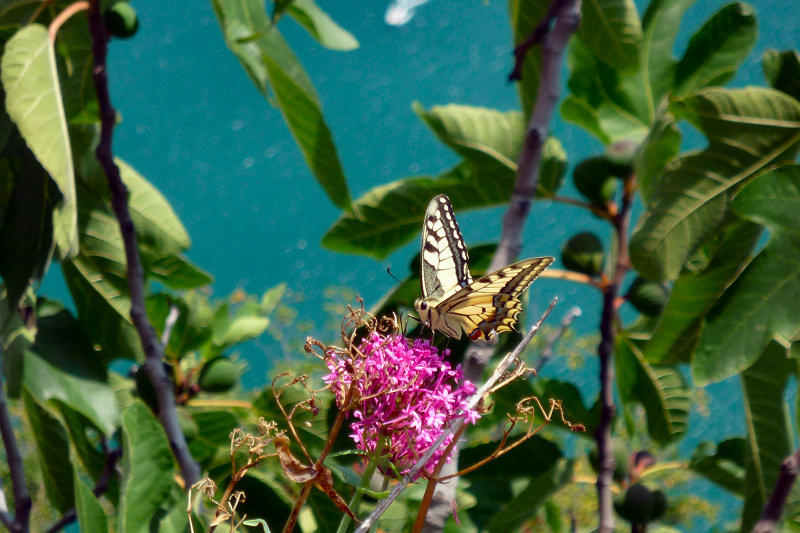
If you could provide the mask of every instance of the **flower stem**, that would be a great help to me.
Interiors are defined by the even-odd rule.
[[[368,488],[377,466],[380,459],[380,454],[376,454],[371,456],[369,461],[362,476],[361,482],[359,486],[348,504],[349,509],[356,515],[358,515],[357,510],[363,497],[363,489]],[[345,533],[352,519],[347,514],[343,514],[342,519],[335,533]]]

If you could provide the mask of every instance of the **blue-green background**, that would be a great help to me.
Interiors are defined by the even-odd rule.
[[[283,281],[305,300],[295,304],[301,320],[309,320],[321,329],[323,292],[327,286],[340,286],[362,295],[369,307],[396,282],[385,273],[387,265],[402,278],[418,245],[415,240],[383,262],[333,252],[320,248],[321,237],[339,215],[311,175],[278,110],[272,107],[251,83],[235,56],[227,49],[209,2],[164,2],[156,0],[134,0],[140,19],[140,31],[131,39],[112,43],[109,60],[112,98],[124,120],[116,130],[114,151],[163,191],[194,239],[189,258],[215,275],[214,293],[223,297],[238,287],[255,294]],[[516,88],[505,80],[513,62],[506,1],[433,1],[419,8],[411,23],[399,28],[385,25],[383,17],[387,2],[318,1],[321,6],[362,43],[359,49],[346,53],[323,49],[287,17],[279,25],[315,83],[354,197],[377,185],[411,175],[437,174],[456,162],[456,157],[440,144],[410,109],[413,100],[428,106],[456,103],[510,110],[519,108]],[[797,48],[799,4],[794,0],[752,2],[759,17],[760,36],[755,50],[732,85],[764,85],[759,58],[765,49]],[[528,223],[524,256],[558,255],[561,244],[573,233],[593,227],[607,238],[604,227],[580,210],[539,201]],[[553,321],[574,304],[585,310],[575,324],[582,333],[597,330],[600,296],[590,288],[547,279],[536,282],[531,292],[531,309],[543,308],[555,294],[561,301]],[[698,440],[744,434],[743,416],[728,395],[737,394],[738,382],[711,386],[710,419],[694,417],[690,450]],[[270,361],[279,356],[279,345],[267,336],[242,350],[251,365],[244,384],[253,387],[269,382]],[[467,244],[497,239],[502,210],[458,214]],[[572,164],[603,149],[600,144],[577,128],[556,118],[552,128],[567,150]],[[685,16],[674,54],[681,56],[690,36],[724,1],[698,1]],[[594,360],[589,361],[580,382],[587,401],[598,391]],[[51,274],[43,289],[63,293]],[[557,360],[550,371],[562,374],[568,369]]]

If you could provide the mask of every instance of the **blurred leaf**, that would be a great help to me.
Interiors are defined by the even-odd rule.
[[[0,349],[2,349],[2,371],[5,378],[8,396],[12,398],[18,398],[21,394],[24,375],[24,354],[32,346],[37,331],[35,322],[24,322],[20,312],[24,310],[32,314],[35,304],[33,292],[29,290],[29,301],[24,301],[22,309],[12,308],[8,305],[6,289],[0,282]]]
[[[56,51],[63,106],[69,123],[98,124],[100,120],[96,91],[92,76],[94,66],[91,45],[91,37],[86,19],[81,17],[72,17],[59,28],[56,44]],[[71,3],[63,0],[54,3],[56,13]]]
[[[296,496],[286,485],[286,481],[281,472],[272,471],[265,468],[250,469],[251,471],[236,484],[237,490],[243,490],[247,495],[247,499],[236,508],[238,512],[252,520],[257,519],[264,519],[269,524],[273,531],[281,531],[291,512]],[[231,468],[229,462],[211,470],[208,475],[217,482],[219,486],[224,486],[229,482]],[[315,488],[314,492],[318,492]]]
[[[150,255],[148,248],[142,248],[142,260],[149,276],[153,279],[162,283],[166,286],[178,290],[185,290],[198,288],[213,283],[213,276],[201,269],[180,255],[172,254]]]
[[[715,445],[709,442],[702,442],[697,448],[689,464],[690,468],[723,488],[735,494],[743,495],[745,488],[745,464],[747,460],[747,443],[745,439],[736,437],[724,440]]]
[[[261,312],[267,315],[271,314],[272,312],[277,306],[284,294],[287,286],[286,282],[283,282],[265,291],[261,298],[260,307]]]
[[[276,102],[314,175],[333,203],[346,211],[351,211],[351,200],[347,185],[330,131],[324,121],[318,98],[308,77],[299,62],[278,31],[271,23],[265,11],[263,2],[256,0],[213,0],[213,6],[223,31],[227,45],[237,56],[257,88],[266,96],[270,88],[274,93]]]
[[[199,429],[198,433],[189,443],[189,450],[193,457],[205,468],[215,466],[209,462],[218,456],[230,458],[230,435],[232,430],[240,425],[238,419],[231,412],[222,410],[205,410],[191,413]]]
[[[744,502],[742,514],[742,530],[750,530],[758,519],[775,486],[784,459],[792,453],[794,432],[789,408],[784,398],[787,381],[796,369],[796,363],[787,357],[787,349],[774,341],[769,343],[760,358],[742,374],[742,380],[748,447],[748,458],[746,472]]]
[[[480,527],[484,527],[494,519],[498,511],[513,499],[512,480],[520,478],[534,478],[547,475],[560,462],[562,455],[557,445],[539,436],[534,436],[512,450],[464,476],[470,483],[467,491],[476,497],[477,503],[470,511],[470,518]],[[490,442],[483,444],[462,448],[459,459],[460,468],[465,468],[484,460],[497,450],[499,442]]]
[[[684,264],[704,241],[716,233],[725,219],[728,199],[748,180],[770,166],[794,156],[800,141],[800,104],[782,93],[768,89],[751,88],[742,90],[706,89],[676,102],[672,107],[679,111],[709,139],[709,146],[702,152],[684,156],[676,161],[654,185],[648,209],[639,221],[631,239],[631,259],[638,272],[645,278],[660,281],[677,278]]]
[[[270,319],[263,315],[257,306],[244,305],[237,309],[233,316],[229,316],[229,309],[228,305],[223,305],[218,310],[215,316],[212,343],[221,350],[257,337],[264,333],[269,325]]]
[[[527,39],[537,27],[547,13],[550,2],[543,0],[510,0],[509,5],[510,18],[513,37],[513,43],[516,48]],[[541,46],[532,46],[527,52],[522,67],[522,79],[517,81],[517,87],[523,110],[526,117],[530,115],[538,92],[541,64]]]
[[[41,280],[47,270],[52,251],[53,227],[53,209],[58,200],[58,193],[53,186],[49,176],[29,150],[22,148],[19,152],[19,160],[13,172],[6,160],[0,173],[0,180],[9,188],[6,206],[0,214],[0,262],[0,272],[7,290],[8,305],[15,309],[31,282]]]
[[[550,197],[556,194],[564,182],[568,159],[566,151],[560,141],[556,138],[551,136],[547,138],[542,151],[542,159],[540,163],[537,197]]]
[[[788,340],[794,338],[800,328],[795,306],[800,299],[800,235],[773,231],[767,245],[753,260],[709,312],[692,361],[692,372],[696,384],[703,385],[733,375],[751,366],[760,356],[764,348],[775,335]]]
[[[602,62],[617,70],[624,71],[634,71],[639,65],[639,50],[642,40],[642,29],[637,10],[633,0],[590,0],[581,3],[582,19],[588,23],[580,24],[577,35],[587,46],[594,51]]]
[[[74,477],[75,481],[75,485],[74,489],[76,497],[76,503],[75,508],[80,531],[93,532],[100,533],[104,531],[108,531],[108,520],[104,511],[100,503],[87,483],[81,479],[76,470]]]
[[[308,31],[310,35],[322,45],[330,49],[344,51],[352,50],[358,48],[359,43],[352,35],[339,25],[312,0],[294,0],[285,11]]]
[[[743,217],[775,230],[795,233],[800,232],[800,165],[790,165],[771,170],[761,175],[755,180],[743,187],[733,200],[731,206],[736,213]]]
[[[66,432],[61,422],[36,401],[25,389],[23,395],[26,415],[31,428],[38,452],[41,473],[47,498],[52,506],[60,513],[64,513],[73,508],[75,504],[72,463],[68,460],[70,456],[69,443]]]
[[[684,55],[677,64],[675,74],[675,94],[684,95],[702,88],[717,85],[722,85],[734,76],[741,65],[748,58],[757,38],[757,21],[752,7],[742,2],[736,2],[725,5],[710,18],[690,39]]]
[[[487,532],[498,532],[519,531],[525,523],[538,513],[540,507],[545,503],[557,492],[572,480],[574,460],[561,459],[553,465],[549,471],[531,478],[526,488],[512,499],[498,511],[486,525]]]
[[[78,323],[69,312],[53,303],[51,309],[40,309],[37,322],[38,332],[32,350],[26,351],[24,364],[25,372],[24,382],[27,390],[41,404],[51,400],[58,400],[85,416],[106,435],[111,435],[119,425],[119,414],[113,393],[107,382],[106,372],[99,360],[96,352],[81,333]]]
[[[649,434],[656,442],[665,443],[679,439],[685,434],[688,428],[691,405],[688,387],[681,373],[676,367],[651,365],[645,359],[638,346],[628,336],[620,335],[615,350],[616,373],[619,393],[624,403],[640,403],[645,410]]]
[[[169,311],[169,305],[175,305],[178,310],[178,316],[166,349],[167,355],[171,357],[179,357],[191,351],[199,349],[211,339],[212,331],[216,309],[208,301],[206,296],[196,291],[183,293],[180,297],[164,297],[168,299],[164,315],[164,319]]]
[[[119,509],[119,532],[124,533],[146,532],[151,530],[151,521],[157,520],[158,511],[175,483],[173,479],[175,466],[173,457],[165,434],[161,426],[144,403],[137,401],[124,410],[122,414],[123,478],[122,498]]]
[[[748,222],[740,222],[726,229],[722,237],[722,243],[705,268],[698,272],[686,272],[674,283],[667,306],[662,313],[659,323],[643,350],[645,359],[652,363],[689,363],[701,331],[701,327],[707,312],[742,271],[747,262],[762,233],[762,227]]]
[[[64,404],[59,403],[58,408],[69,435],[69,439],[81,464],[94,482],[99,481],[106,464],[107,457],[105,453],[101,451],[100,438],[102,432],[86,417],[77,411]],[[117,501],[119,493],[119,478],[112,475],[108,481],[105,497],[112,501]],[[73,462],[73,466],[77,466],[77,462]],[[114,402],[116,408],[116,398]]]
[[[770,86],[787,94],[800,101],[800,54],[795,50],[789,50],[781,52],[774,50],[767,50],[764,54],[762,59],[764,74]]]
[[[639,190],[645,202],[649,202],[651,194],[657,180],[663,176],[668,164],[678,155],[682,137],[681,133],[676,124],[673,116],[665,105],[657,111],[656,117],[647,136],[643,141],[634,161],[634,170],[637,176],[636,181]]]
[[[35,156],[57,184],[62,196],[61,204],[55,209],[53,223],[54,237],[62,257],[70,257],[76,253],[78,243],[75,180],[70,142],[59,82],[53,45],[49,38],[47,28],[38,24],[31,24],[20,30],[6,43],[0,68],[3,86],[6,93],[6,109]]]

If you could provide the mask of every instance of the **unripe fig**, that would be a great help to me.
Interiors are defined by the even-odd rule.
[[[624,519],[633,524],[643,524],[648,522],[653,515],[654,501],[653,493],[648,488],[641,484],[634,484],[627,488],[625,492],[614,498],[614,507],[617,513]]]
[[[655,489],[657,490],[650,490],[653,497],[653,507],[652,512],[650,517],[650,521],[655,521],[662,517],[666,511],[667,507],[667,499],[666,495],[663,491]]]
[[[128,38],[134,35],[138,29],[138,18],[135,9],[126,1],[120,1],[113,4],[104,12],[104,23],[108,31],[112,36],[120,38]]]
[[[609,145],[606,149],[604,157],[607,163],[607,167],[610,174],[619,178],[628,178],[634,171],[633,167],[635,158],[640,144],[631,140],[622,140]]]
[[[198,383],[202,389],[207,392],[227,392],[237,384],[239,376],[239,369],[231,360],[224,356],[219,356],[210,360],[203,365],[198,379]]]
[[[669,298],[669,291],[668,287],[662,284],[637,277],[628,289],[627,298],[630,303],[641,313],[647,316],[655,316],[661,313]]]
[[[573,172],[573,182],[577,190],[594,205],[605,205],[613,199],[617,186],[617,182],[611,175],[608,164],[604,157],[592,157],[583,161],[576,166]]]
[[[574,236],[562,247],[561,254],[561,258],[565,268],[592,276],[599,274],[602,270],[604,259],[603,245],[599,238],[594,234],[590,232],[583,232]]]

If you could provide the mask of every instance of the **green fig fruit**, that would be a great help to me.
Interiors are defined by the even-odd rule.
[[[607,163],[608,172],[613,176],[624,179],[630,176],[634,171],[634,163],[637,152],[639,148],[639,143],[631,140],[622,140],[609,145],[606,149],[604,157]]]
[[[604,205],[612,200],[617,188],[617,182],[611,175],[608,163],[604,157],[592,157],[583,161],[576,166],[573,172],[573,182],[577,190],[594,205]]]
[[[198,383],[202,389],[207,392],[226,392],[233,388],[238,382],[239,376],[239,370],[236,364],[224,356],[219,356],[210,360],[203,365],[198,379]]]
[[[104,12],[104,22],[107,30],[112,36],[120,38],[128,38],[134,35],[138,29],[138,18],[135,9],[126,1],[120,1],[113,4]]]
[[[604,254],[603,245],[599,238],[594,234],[590,232],[585,232],[574,235],[562,248],[561,253],[561,258],[565,268],[592,276],[598,275],[602,270],[604,259]]]
[[[669,298],[669,288],[662,284],[637,277],[628,289],[627,298],[630,303],[642,314],[648,316],[655,316],[661,313]]]
[[[654,501],[653,494],[648,488],[641,484],[634,484],[627,488],[625,492],[614,498],[614,507],[617,513],[624,519],[633,524],[646,524],[651,518],[653,513]]]

